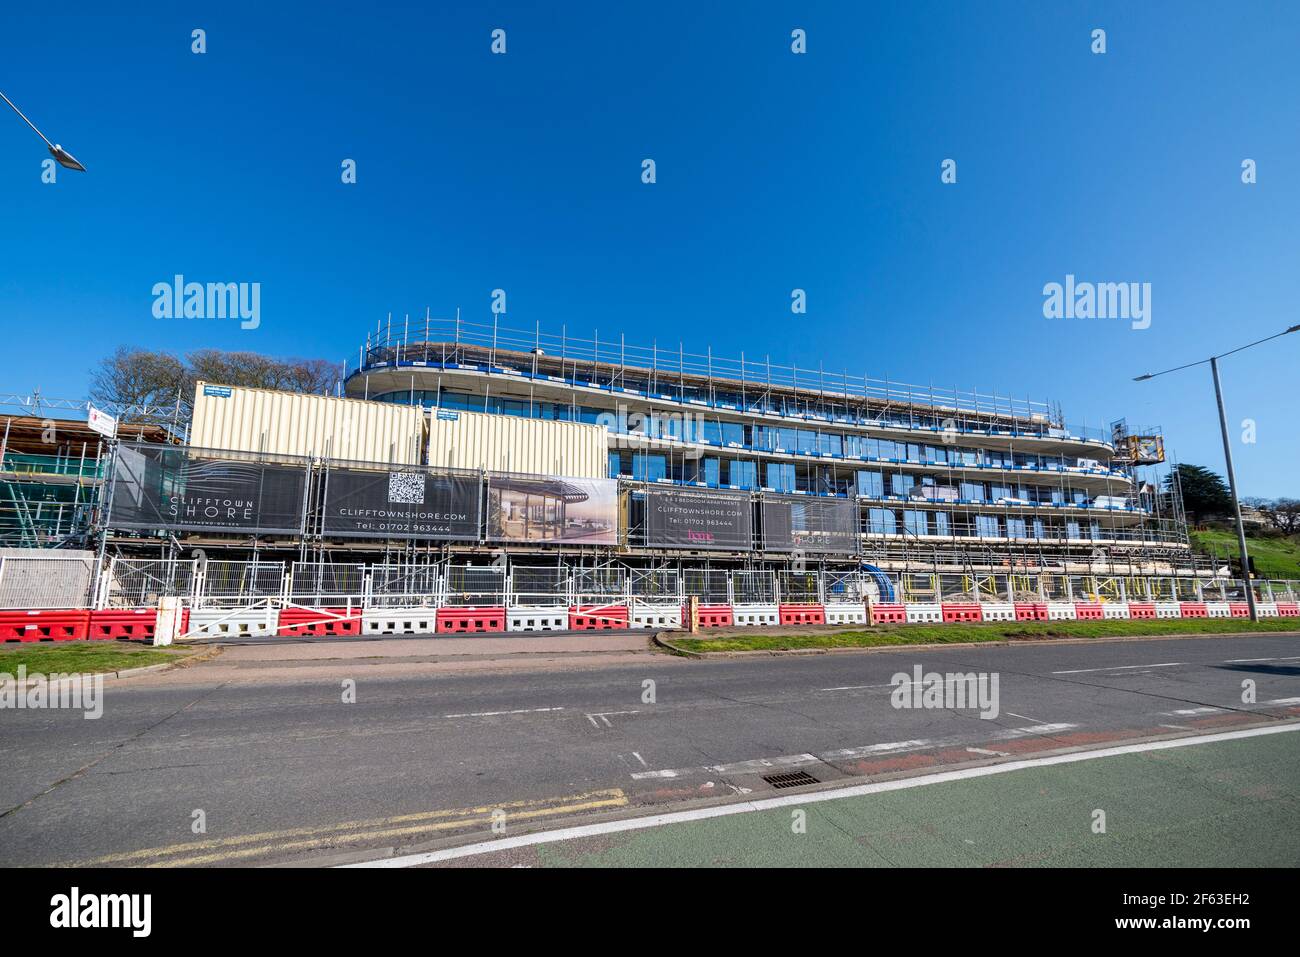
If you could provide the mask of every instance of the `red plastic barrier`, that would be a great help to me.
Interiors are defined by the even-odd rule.
[[[906,612],[905,605],[896,603],[890,603],[876,604],[869,604],[870,619],[871,625],[898,623],[906,623]]]
[[[1184,618],[1208,618],[1208,610],[1206,604],[1201,602],[1184,602],[1180,604],[1180,615]]]
[[[287,607],[280,611],[277,636],[344,636],[361,634],[361,608],[354,608],[352,612],[353,617],[341,617],[348,615],[347,608],[312,609],[295,607]]]
[[[569,626],[571,630],[625,630],[629,628],[629,610],[627,606],[569,606]]]
[[[699,605],[698,610],[698,623],[701,628],[718,627],[732,627],[734,623],[734,615],[732,605]],[[683,622],[688,624],[689,606],[683,606]]]
[[[1300,617],[1300,603],[1294,603],[1278,602],[1277,607],[1279,617]]]
[[[794,625],[825,624],[825,612],[823,606],[810,604],[780,604],[779,609],[780,621],[781,625]]]
[[[15,642],[85,640],[88,635],[90,614],[89,610],[8,610],[0,611],[0,641]]]
[[[1016,621],[1045,621],[1049,620],[1047,604],[1043,603],[1014,603]]]
[[[982,622],[982,615],[980,605],[976,603],[942,603],[943,622]]]
[[[1101,603],[1085,602],[1075,602],[1076,620],[1100,620],[1104,618],[1104,612]]]
[[[1130,619],[1156,619],[1157,615],[1154,603],[1129,602]]]
[[[506,628],[506,609],[502,607],[455,607],[438,609],[436,613],[436,633],[467,633],[504,632]]]
[[[1248,602],[1229,602],[1231,617],[1249,618],[1249,607]]]
[[[130,640],[151,642],[154,637],[158,611],[152,608],[139,609],[105,609],[90,612],[87,638],[94,640]]]

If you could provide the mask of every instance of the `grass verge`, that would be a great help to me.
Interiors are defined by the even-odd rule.
[[[0,672],[10,676],[16,675],[19,665],[25,666],[27,675],[59,673],[79,673],[84,674],[117,671],[169,662],[184,658],[193,653],[190,649],[164,649],[117,642],[95,641],[96,642],[7,643],[0,645]]]
[[[765,651],[870,647],[915,644],[942,644],[1016,640],[1032,641],[1066,638],[1137,637],[1148,636],[1300,631],[1300,619],[1266,619],[1255,623],[1241,619],[1179,620],[1145,621],[1070,621],[964,624],[880,626],[805,634],[773,634],[761,632],[704,638],[670,637],[672,644],[686,651],[701,652]]]
[[[1300,536],[1278,537],[1259,537],[1247,536],[1248,551],[1253,561],[1257,577],[1272,579],[1300,579]],[[1235,532],[1213,529],[1190,532],[1189,537],[1198,551],[1206,554],[1215,553],[1221,560],[1230,555],[1235,561],[1238,551],[1238,544]]]

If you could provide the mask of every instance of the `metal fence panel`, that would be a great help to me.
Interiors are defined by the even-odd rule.
[[[454,566],[447,566],[444,585],[444,601],[451,606],[500,606],[506,603],[506,570],[504,566]]]
[[[361,563],[295,562],[292,566],[289,599],[298,604],[321,606],[360,600],[365,592],[365,565]]]
[[[581,604],[596,602],[623,601],[626,597],[626,571],[622,567],[604,566],[599,568],[577,569],[573,570],[573,592],[576,603]]]
[[[633,599],[647,603],[679,603],[682,597],[680,576],[676,570],[664,569],[653,569],[647,570],[629,569],[628,588]]]
[[[732,586],[734,602],[744,604],[772,604],[776,602],[776,581],[774,573],[770,571],[737,571],[732,574]]]
[[[433,564],[390,563],[370,565],[370,590],[368,601],[371,605],[389,607],[430,606],[438,604],[440,600],[440,566]]]
[[[281,561],[264,562],[256,561],[209,560],[200,564],[199,569],[202,579],[201,603],[209,605],[235,605],[255,602],[261,600],[279,598],[285,593],[285,563]]]
[[[548,606],[569,605],[571,601],[570,577],[572,571],[566,567],[542,567],[516,566],[510,572],[510,604],[521,606]]]
[[[88,553],[84,555],[42,555],[22,556],[9,554],[0,557],[0,608],[19,609],[81,609],[89,606],[94,556]]]
[[[169,559],[133,559],[113,557],[105,572],[98,603],[102,608],[154,607],[163,597],[178,597],[192,601],[195,594],[196,580],[196,561],[192,559],[183,560]]]
[[[731,602],[728,573],[724,570],[694,568],[683,570],[682,575],[683,594],[687,596],[698,596],[702,604],[725,604]]]

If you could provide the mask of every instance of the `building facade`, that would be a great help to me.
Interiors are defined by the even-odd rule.
[[[551,422],[579,423],[602,428],[606,449],[600,477],[616,480],[625,498],[623,526],[616,550],[626,560],[696,557],[704,560],[866,562],[886,567],[1044,566],[1101,561],[1173,570],[1192,566],[1182,516],[1143,471],[1163,460],[1157,436],[1069,427],[1055,405],[1001,395],[923,389],[826,370],[801,370],[743,356],[733,359],[628,345],[624,340],[580,340],[463,323],[431,321],[379,329],[366,343],[344,389],[351,398],[424,408],[430,418],[430,463],[491,471],[502,467],[502,460],[443,459],[438,424],[471,417],[521,420],[525,446],[531,422],[539,433]],[[748,543],[724,520],[722,538],[676,536],[662,513],[731,508],[739,496],[751,503],[755,520]],[[558,454],[519,470],[595,479],[588,460]],[[790,521],[810,527],[807,549],[772,531]]]

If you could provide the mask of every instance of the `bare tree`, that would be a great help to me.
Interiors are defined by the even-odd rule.
[[[1286,534],[1292,534],[1300,532],[1300,500],[1287,498],[1281,498],[1271,501],[1263,501],[1256,506],[1258,510],[1273,527]]]
[[[102,360],[92,372],[89,394],[92,401],[122,409],[128,406],[170,406],[174,404],[178,393],[185,389],[187,371],[182,360],[170,353],[125,347],[119,347],[113,354]]]
[[[272,389],[315,394],[330,393],[342,376],[342,366],[321,359],[279,358],[243,351],[230,352],[214,349],[193,350],[182,359],[168,352],[121,347],[92,370],[90,396],[93,401],[117,407],[151,405],[173,408],[179,397],[181,415],[188,416],[192,410],[196,382],[201,381],[225,385]]]

